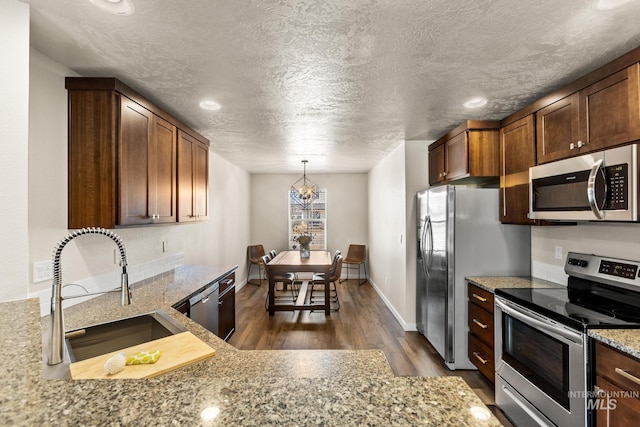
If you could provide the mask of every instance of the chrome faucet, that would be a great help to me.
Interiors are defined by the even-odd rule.
[[[66,237],[56,246],[53,259],[53,278],[50,319],[50,336],[48,358],[48,365],[53,365],[60,364],[64,358],[63,348],[64,336],[65,331],[62,304],[63,299],[68,299],[90,295],[103,294],[109,292],[121,292],[121,305],[130,305],[132,301],[132,296],[131,289],[128,282],[128,277],[126,269],[127,263],[125,248],[120,237],[111,231],[103,228],[84,228],[80,230],[72,232]],[[81,236],[86,234],[97,234],[106,236],[113,240],[118,247],[121,259],[120,264],[122,268],[121,279],[121,286],[111,291],[100,292],[64,297],[62,297],[62,293],[61,253],[66,244],[77,237]]]

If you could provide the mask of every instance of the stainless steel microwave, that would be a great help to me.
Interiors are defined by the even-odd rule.
[[[634,144],[575,157],[533,167],[529,171],[529,215],[530,219],[579,221],[638,221],[638,168],[637,159],[638,145]]]

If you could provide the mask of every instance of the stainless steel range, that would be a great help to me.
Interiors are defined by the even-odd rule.
[[[589,395],[589,347],[586,333],[589,328],[640,328],[640,262],[569,252],[565,265],[565,271],[569,276],[568,287],[523,289],[496,289],[495,305],[496,403],[518,427],[533,425],[585,426],[589,419],[587,400]]]

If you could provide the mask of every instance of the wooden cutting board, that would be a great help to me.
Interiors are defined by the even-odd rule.
[[[134,379],[151,378],[200,361],[215,355],[215,350],[190,332],[183,332],[171,336],[148,342],[110,353],[70,364],[71,379]],[[122,372],[111,375],[104,374],[104,365],[109,358],[123,351],[127,357],[131,356],[141,351],[154,351],[160,349],[161,355],[155,364],[127,365]]]

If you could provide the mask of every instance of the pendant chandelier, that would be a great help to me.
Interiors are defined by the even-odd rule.
[[[298,180],[292,185],[291,189],[296,192],[301,201],[306,202],[310,202],[318,198],[319,194],[319,187],[309,179],[306,176],[306,165],[308,162],[308,160],[302,160],[303,166],[303,177]]]

